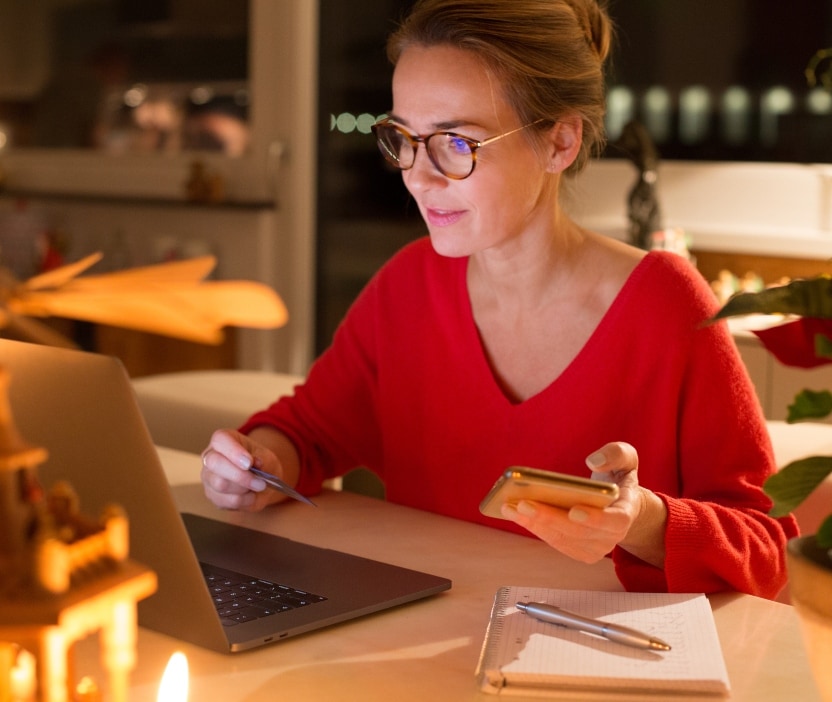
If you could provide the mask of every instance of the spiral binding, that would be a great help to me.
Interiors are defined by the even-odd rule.
[[[501,639],[504,626],[504,617],[506,608],[509,604],[509,595],[510,587],[500,587],[495,596],[489,621],[484,640],[477,672],[482,689],[498,690],[505,685],[505,678],[496,663],[497,648]]]

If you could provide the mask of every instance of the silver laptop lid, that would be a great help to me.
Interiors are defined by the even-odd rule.
[[[130,521],[131,557],[155,569],[160,583],[156,594],[139,603],[139,624],[214,650],[234,653],[435,594],[451,587],[448,579],[301,543],[217,521],[178,512],[157,453],[140,412],[130,381],[120,361],[107,356],[0,339],[0,363],[10,373],[9,398],[17,426],[27,441],[47,449],[50,455],[38,474],[47,489],[58,480],[68,480],[80,496],[82,511],[93,516],[113,502],[125,507]],[[199,561],[324,595],[326,602],[228,628],[222,625],[202,573]]]

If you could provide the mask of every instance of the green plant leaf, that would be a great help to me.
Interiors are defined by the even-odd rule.
[[[832,339],[823,334],[817,334],[815,337],[815,351],[817,356],[823,358],[832,358]]]
[[[820,391],[815,391],[804,389],[796,395],[792,404],[788,406],[788,414],[786,419],[787,423],[794,423],[802,420],[826,418],[832,411],[832,393],[826,390]]]
[[[754,332],[768,351],[783,364],[804,368],[812,368],[832,361],[832,275],[822,275],[809,279],[796,280],[786,285],[751,293],[741,293],[733,296],[706,324],[710,324],[726,318],[754,314],[772,314],[795,315],[799,319]],[[792,462],[767,479],[763,487],[774,503],[769,513],[772,517],[781,517],[793,512],[832,472],[832,456],[814,456]],[[832,414],[832,392],[803,390],[789,407],[787,422],[792,423],[807,419],[817,420]],[[822,522],[816,536],[818,545],[832,553],[832,514]]]
[[[832,549],[832,515],[830,515],[822,522],[816,535],[817,542],[820,547],[826,549]]]
[[[712,319],[714,321],[728,317],[752,314],[789,314],[826,319],[832,318],[832,276],[822,275],[809,279],[795,280],[784,286],[775,287],[752,293],[740,293],[732,297]]]
[[[766,480],[763,487],[765,492],[773,501],[773,506],[769,513],[772,517],[782,517],[790,513],[806,499],[809,495],[828,475],[832,474],[832,456],[813,456],[792,462],[782,468]]]

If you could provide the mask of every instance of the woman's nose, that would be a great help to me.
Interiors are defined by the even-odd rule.
[[[408,190],[412,192],[420,192],[446,184],[448,179],[436,169],[424,148],[419,148],[416,152],[413,165],[409,170],[402,171],[404,183]]]

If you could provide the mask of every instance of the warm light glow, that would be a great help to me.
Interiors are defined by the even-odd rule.
[[[171,657],[167,665],[160,684],[157,702],[186,702],[188,698],[189,677],[187,657],[181,652],[175,652]]]
[[[91,678],[86,676],[81,679],[76,687],[76,695],[74,699],[78,702],[100,702],[102,698],[101,693],[96,682]]]
[[[25,650],[18,650],[16,655],[15,662],[10,671],[10,692],[12,700],[34,700],[36,691],[36,680],[35,659],[34,655]]]

